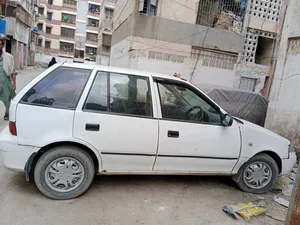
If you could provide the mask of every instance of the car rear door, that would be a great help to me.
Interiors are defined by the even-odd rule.
[[[102,170],[109,172],[124,172],[137,171],[146,172],[152,170],[157,150],[158,134],[158,120],[152,95],[153,83],[150,82],[149,77],[110,71],[94,71],[90,79],[79,103],[75,113],[73,133],[74,137],[86,141],[92,145],[100,152],[102,160]]]
[[[239,127],[236,122],[229,126],[223,126],[221,122],[221,113],[216,105],[198,90],[191,85],[180,80],[156,79],[156,90],[158,94],[160,102],[159,136],[158,154],[154,168],[157,171],[190,172],[218,174],[226,174],[230,173],[237,161],[240,151],[240,134]]]

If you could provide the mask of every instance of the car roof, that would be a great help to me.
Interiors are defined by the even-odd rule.
[[[77,63],[61,63],[61,66],[77,68],[85,69],[89,69],[93,70],[94,69],[102,71],[112,72],[138,76],[152,77],[156,77],[168,79],[177,80],[181,80],[180,78],[174,77],[171,75],[166,75],[157,73],[131,69],[119,67],[106,66],[100,65],[93,65]]]

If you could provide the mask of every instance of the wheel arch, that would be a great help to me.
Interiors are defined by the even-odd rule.
[[[238,171],[232,178],[234,181],[239,182],[241,176],[240,172],[243,167],[245,164],[246,163],[251,159],[256,156],[261,154],[265,154],[271,157],[276,163],[278,167],[279,173],[279,175],[282,171],[282,161],[280,157],[276,152],[268,150],[264,150],[266,151],[262,151],[257,153],[250,158],[246,161],[239,167]]]
[[[28,159],[28,165],[25,166],[26,180],[33,180],[32,178],[34,169],[38,161],[43,154],[48,151],[55,147],[62,146],[75,146],[80,148],[89,154],[93,160],[94,166],[95,164],[95,170],[97,174],[102,167],[102,160],[100,155],[96,153],[96,152],[86,145],[82,143],[71,141],[58,141],[60,142],[55,142],[48,144],[43,147],[36,153],[32,155],[32,159]]]

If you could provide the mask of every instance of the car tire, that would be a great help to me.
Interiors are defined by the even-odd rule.
[[[238,187],[243,191],[255,194],[261,194],[265,193],[271,189],[276,182],[279,174],[279,170],[277,164],[273,158],[266,154],[258,154],[252,158],[243,165],[239,171],[238,176],[239,178],[237,182]],[[257,181],[260,180],[260,183]]]
[[[81,149],[77,147],[71,146],[62,146],[53,148],[45,152],[39,159],[36,164],[34,171],[34,180],[37,187],[44,195],[52,199],[63,200],[67,199],[71,199],[79,196],[85,192],[90,186],[93,180],[95,173],[95,167],[93,161],[91,157],[88,153]]]

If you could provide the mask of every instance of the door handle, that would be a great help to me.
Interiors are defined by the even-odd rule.
[[[169,130],[168,133],[168,137],[171,138],[179,138],[179,131],[173,131]]]
[[[89,124],[89,123],[85,125],[85,130],[90,131],[99,131],[100,129],[100,125],[98,124]]]

